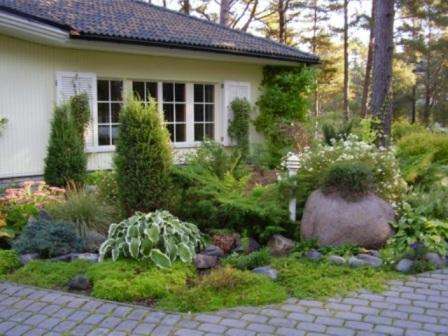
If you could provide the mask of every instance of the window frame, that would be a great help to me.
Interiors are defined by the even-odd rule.
[[[205,140],[195,140],[195,128],[196,124],[202,125],[203,135],[204,139],[206,135],[205,126],[208,125],[213,125],[213,135],[212,139],[215,140],[216,138],[216,94],[215,85],[210,83],[199,83],[195,82],[193,85],[193,142],[196,144],[200,144]],[[196,84],[202,86],[203,93],[203,98],[201,102],[196,102],[194,95],[194,92]],[[203,121],[195,121],[195,109],[196,105],[202,106],[203,110],[202,111],[203,117]],[[213,96],[212,102],[206,102],[206,86],[212,86],[212,98]],[[213,106],[212,117],[213,115],[212,121],[206,121],[206,106]]]
[[[121,124],[118,122],[112,122],[112,103],[118,103],[122,107],[124,103],[125,87],[125,79],[109,78],[105,78],[101,77],[97,79],[96,85],[98,88],[98,83],[101,81],[108,81],[108,100],[100,100],[99,97],[98,91],[97,89],[96,110],[96,116],[95,120],[96,124],[95,126],[96,130],[96,137],[95,141],[97,150],[98,152],[109,151],[114,151],[116,147],[112,142],[112,132],[113,126],[118,126]],[[101,145],[99,142],[99,128],[102,126],[109,126],[109,137],[110,143],[107,145]],[[113,81],[121,82],[121,101],[116,100],[112,100],[111,85]],[[109,122],[99,122],[99,104],[108,104]]]

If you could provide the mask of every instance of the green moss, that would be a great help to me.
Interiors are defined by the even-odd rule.
[[[266,247],[258,251],[255,251],[247,255],[231,255],[224,259],[222,263],[230,265],[238,269],[242,270],[253,269],[262,266],[270,264],[271,256],[269,251]]]
[[[163,309],[187,312],[210,311],[238,306],[253,305],[260,305],[281,302],[287,298],[286,290],[265,276],[255,274],[248,271],[241,271],[226,267],[211,272],[211,273],[197,280],[194,286],[176,291],[170,293],[158,302],[158,306]]]
[[[0,250],[0,276],[2,276],[20,267],[20,261],[17,252],[13,250]]]
[[[280,258],[273,261],[273,267],[279,271],[279,278],[278,282],[286,288],[291,296],[299,298],[319,299],[336,295],[343,295],[356,290],[365,289],[377,292],[383,290],[386,281],[398,277],[397,273],[388,271],[370,268],[350,268],[346,266],[331,265],[326,262],[322,262],[318,263],[306,260],[299,260],[291,258]]]
[[[172,269],[166,270],[159,269],[148,263],[125,260],[114,262],[105,262],[92,266],[87,273],[88,276],[93,282],[92,296],[99,298],[118,301],[130,301],[153,300],[164,296],[174,290],[185,286],[188,278],[192,273],[191,269],[185,265],[175,264]]]
[[[31,261],[23,267],[19,269],[14,273],[7,276],[6,279],[10,281],[28,285],[32,285],[45,288],[64,288],[72,278],[76,275],[85,273],[88,268],[92,265],[90,262],[80,260],[71,262],[69,263],[65,262],[47,261],[39,260],[37,261]]]

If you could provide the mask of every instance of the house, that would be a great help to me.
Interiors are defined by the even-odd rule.
[[[77,93],[88,92],[92,114],[86,137],[86,150],[89,154],[88,169],[93,170],[110,168],[118,126],[118,115],[125,96],[133,91],[146,101],[151,97],[155,98],[169,130],[175,151],[179,153],[194,147],[206,136],[228,145],[227,127],[231,114],[227,106],[235,97],[245,97],[252,103],[256,103],[264,64],[295,65],[299,63],[313,64],[319,62],[317,57],[294,48],[136,0],[0,0],[0,115],[9,120],[0,138],[0,178],[22,177],[42,175],[52,116],[53,107]],[[251,129],[251,142],[259,141],[259,136]]]

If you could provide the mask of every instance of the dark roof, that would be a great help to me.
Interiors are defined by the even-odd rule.
[[[183,14],[137,0],[0,0],[0,10],[9,12],[71,31],[71,38],[77,38],[95,40],[101,40],[175,48],[199,50],[298,62],[317,63],[318,57],[267,39],[248,34],[197,18]]]

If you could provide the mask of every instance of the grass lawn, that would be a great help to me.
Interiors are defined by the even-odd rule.
[[[289,295],[298,298],[316,299],[345,294],[363,288],[374,291],[382,290],[387,280],[399,277],[397,273],[385,270],[368,268],[353,269],[345,266],[331,265],[325,262],[314,262],[290,257],[288,258],[273,258],[271,263],[279,272],[279,279],[275,282],[264,276],[226,266],[216,269],[205,275],[197,275],[193,267],[178,263],[169,270],[161,270],[149,263],[128,260],[110,261],[94,264],[83,261],[76,261],[71,263],[48,261],[33,261],[11,274],[6,275],[6,280],[19,283],[54,289],[67,289],[67,284],[72,277],[78,274],[85,274],[92,281],[91,295],[98,298],[127,302],[141,303],[172,311],[192,312],[207,311],[246,305],[259,305],[283,302]]]

